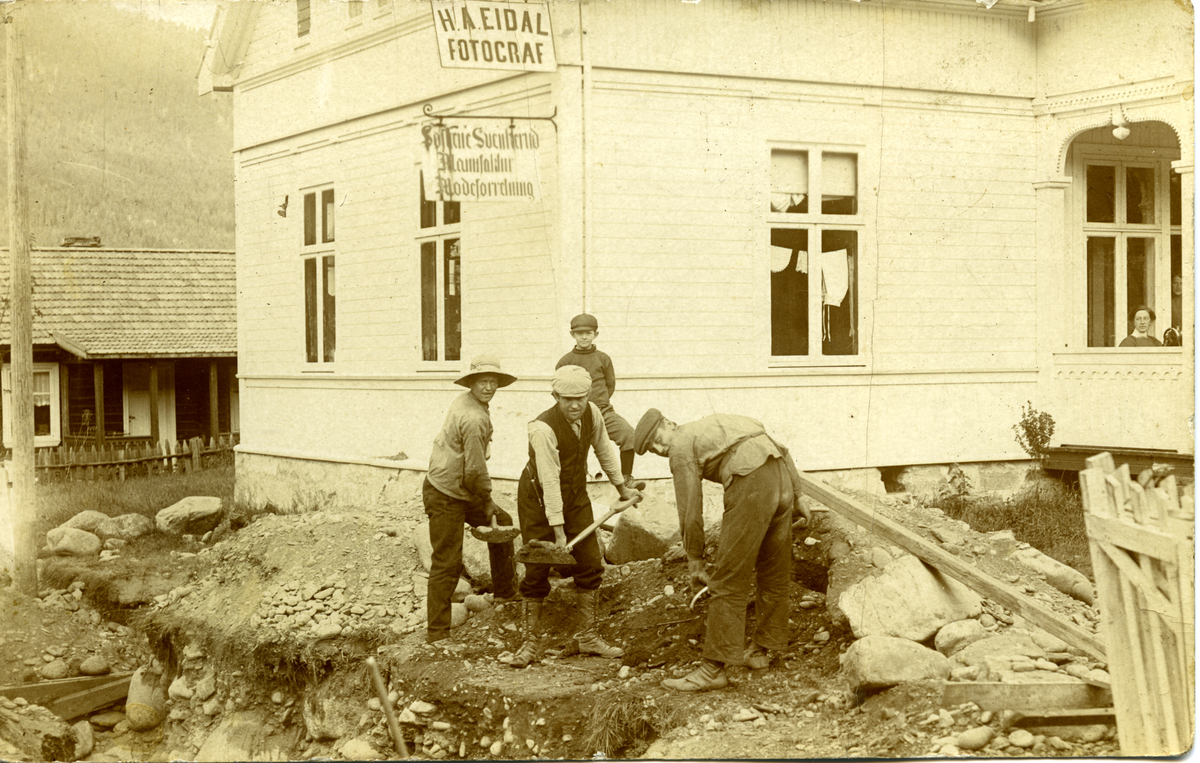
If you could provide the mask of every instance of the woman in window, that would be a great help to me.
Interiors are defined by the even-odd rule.
[[[1139,347],[1162,346],[1160,341],[1147,333],[1151,324],[1155,319],[1155,312],[1146,306],[1141,305],[1134,310],[1131,316],[1134,327],[1133,333],[1120,342],[1120,347]]]

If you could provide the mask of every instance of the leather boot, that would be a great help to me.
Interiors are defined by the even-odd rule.
[[[728,687],[728,679],[723,664],[706,659],[702,659],[700,666],[695,670],[683,678],[662,680],[661,685],[665,688],[686,692],[703,691]]]
[[[576,595],[583,622],[583,630],[575,634],[576,639],[580,653],[596,655],[608,658],[618,658],[624,656],[624,649],[608,645],[600,636],[596,627],[596,592],[592,590],[579,590]]]
[[[524,639],[522,645],[509,663],[512,667],[525,667],[540,657],[541,647],[541,630],[540,621],[543,605],[543,599],[525,599],[523,603],[524,607]]]

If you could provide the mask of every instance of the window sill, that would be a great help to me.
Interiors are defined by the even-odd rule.
[[[819,356],[811,358],[771,358],[767,363],[769,369],[842,368],[864,368],[868,365],[865,359],[854,356]],[[840,361],[840,357],[848,358]]]
[[[305,367],[301,369],[301,373],[310,374],[332,374],[336,370],[330,365],[322,365],[318,367]]]

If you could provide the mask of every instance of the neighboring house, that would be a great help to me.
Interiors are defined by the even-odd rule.
[[[214,436],[239,430],[236,346],[236,297],[233,251],[148,250],[64,247],[32,250],[35,447],[90,446],[126,441],[156,442]],[[11,447],[10,424],[9,272],[6,250],[0,280],[3,316],[0,322],[0,349],[3,353],[3,434],[5,447]]]
[[[546,383],[557,358],[569,347],[568,320],[585,309],[600,320],[599,346],[614,358],[619,383],[614,405],[632,422],[651,405],[682,422],[720,410],[760,417],[815,471],[1024,460],[1012,433],[1026,400],[1055,417],[1055,443],[1193,451],[1193,18],[1188,4],[1169,0],[795,0],[755,3],[624,0],[550,4],[545,44],[558,66],[535,72],[443,67],[434,23],[466,29],[461,2],[311,2],[222,4],[200,74],[200,90],[232,91],[235,132],[240,371],[247,410],[238,455],[239,495],[280,505],[306,491],[361,491],[391,475],[385,456],[403,451],[419,469],[469,356],[489,350],[521,379],[493,403],[493,472],[515,477],[526,457],[525,423],[551,402]],[[516,130],[537,132],[540,200],[508,203],[446,202],[423,195],[422,131],[432,114],[512,117]],[[1140,302],[1157,308],[1156,337],[1175,321],[1184,328],[1184,347],[1118,349],[1131,327],[1125,315]],[[488,2],[492,19],[539,6]],[[644,458],[636,468],[641,476],[664,476],[662,459]],[[467,41],[449,50],[460,59],[492,52]],[[1172,276],[1185,283],[1178,315],[1172,315]]]

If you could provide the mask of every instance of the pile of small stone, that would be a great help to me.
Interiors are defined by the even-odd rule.
[[[997,755],[1046,757],[1056,755],[1089,756],[1115,753],[1115,728],[1102,724],[1055,728],[1056,734],[1039,733],[1039,729],[1007,728],[1003,713],[982,710],[971,702],[952,708],[943,708],[921,719],[910,719],[903,739],[910,743],[927,742],[929,755],[955,756],[970,752],[993,756]]]
[[[396,630],[396,618],[403,618],[399,633],[411,632],[421,620],[409,623],[418,608],[414,597],[404,595],[414,591],[411,583],[396,591],[400,596],[393,596],[393,590],[368,586],[352,599],[347,595],[347,582],[337,577],[317,584],[293,580],[264,590],[251,624],[279,631],[305,629],[316,639],[350,636],[386,621]]]

